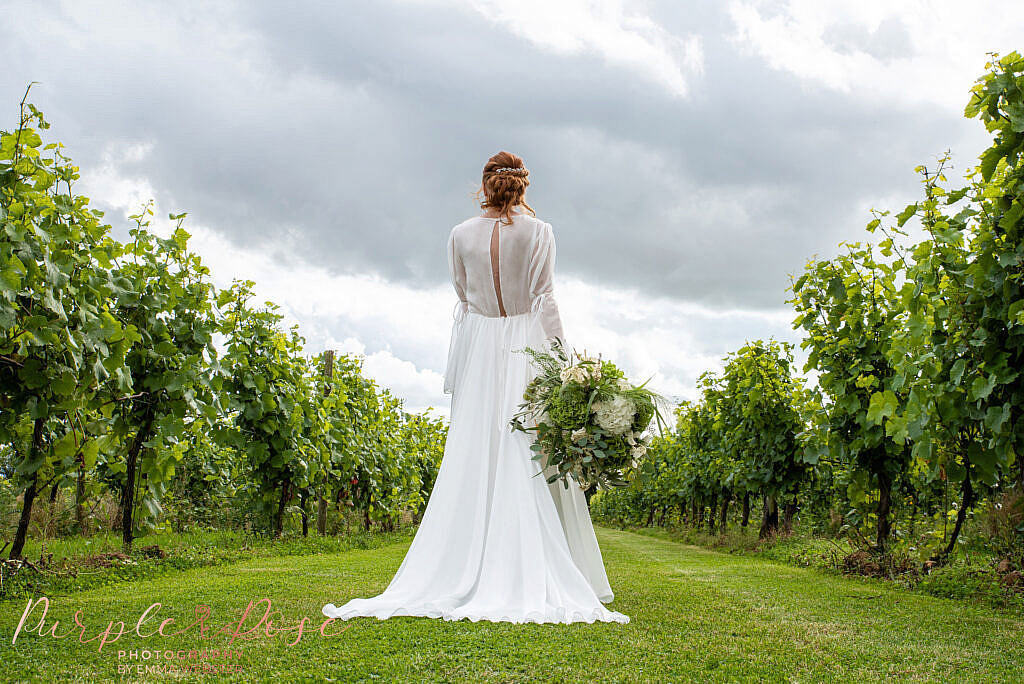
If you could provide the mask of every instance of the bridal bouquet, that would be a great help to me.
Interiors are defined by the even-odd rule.
[[[584,490],[593,484],[605,489],[626,485],[626,473],[637,466],[652,438],[644,434],[655,415],[660,426],[664,423],[657,403],[664,403],[664,398],[641,385],[632,386],[613,362],[566,351],[561,341],[556,338],[549,351],[540,351],[527,347],[521,351],[528,353],[540,373],[524,388],[524,401],[509,423],[513,430],[537,433],[532,449],[535,453],[534,460],[545,458],[544,467],[553,466],[558,470],[546,479],[550,484],[560,477],[567,488],[570,475]]]

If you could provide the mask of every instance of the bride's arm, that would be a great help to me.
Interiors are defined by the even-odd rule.
[[[468,303],[466,297],[466,282],[467,276],[465,268],[461,258],[456,249],[455,240],[455,232],[453,228],[449,236],[447,244],[447,250],[449,271],[451,280],[459,300],[456,305],[456,317],[460,317],[468,308]]]
[[[552,227],[549,223],[543,223],[536,240],[531,259],[530,284],[531,308],[535,311],[540,310],[542,323],[545,334],[548,339],[556,337],[564,341],[563,329],[557,302],[553,292],[553,280],[556,250]]]
[[[464,317],[468,309],[468,303],[466,297],[466,272],[460,256],[457,252],[454,237],[455,232],[453,228],[449,236],[447,246],[448,264],[451,281],[458,297],[454,311],[447,364],[445,370],[443,392],[453,394],[461,353],[459,349],[461,326]]]

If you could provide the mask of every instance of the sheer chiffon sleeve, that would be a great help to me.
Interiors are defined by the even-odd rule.
[[[450,277],[458,298],[453,311],[453,318],[448,357],[444,378],[444,392],[448,394],[453,393],[461,356],[460,349],[462,323],[468,308],[468,304],[466,296],[466,271],[458,252],[455,240],[455,230],[453,229],[449,236],[447,244],[447,255]]]
[[[563,331],[557,302],[553,292],[553,279],[556,250],[552,227],[550,223],[544,223],[538,233],[531,256],[530,269],[530,294],[532,311],[541,311],[541,321],[547,339],[556,338],[564,340]]]

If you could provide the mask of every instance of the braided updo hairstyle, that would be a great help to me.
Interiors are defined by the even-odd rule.
[[[529,185],[528,172],[519,156],[502,150],[490,158],[484,166],[481,186],[476,195],[478,200],[482,192],[485,198],[480,204],[482,209],[496,208],[500,215],[506,219],[503,223],[512,224],[511,211],[515,206],[522,206],[535,216],[535,211],[525,202],[525,189]]]

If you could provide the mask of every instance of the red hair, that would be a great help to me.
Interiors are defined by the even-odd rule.
[[[511,209],[517,206],[523,206],[536,217],[535,211],[525,202],[525,190],[529,184],[528,171],[519,156],[506,151],[502,151],[489,158],[483,169],[481,186],[476,195],[479,200],[479,194],[484,193],[484,199],[480,204],[482,209],[494,208],[511,224]]]

